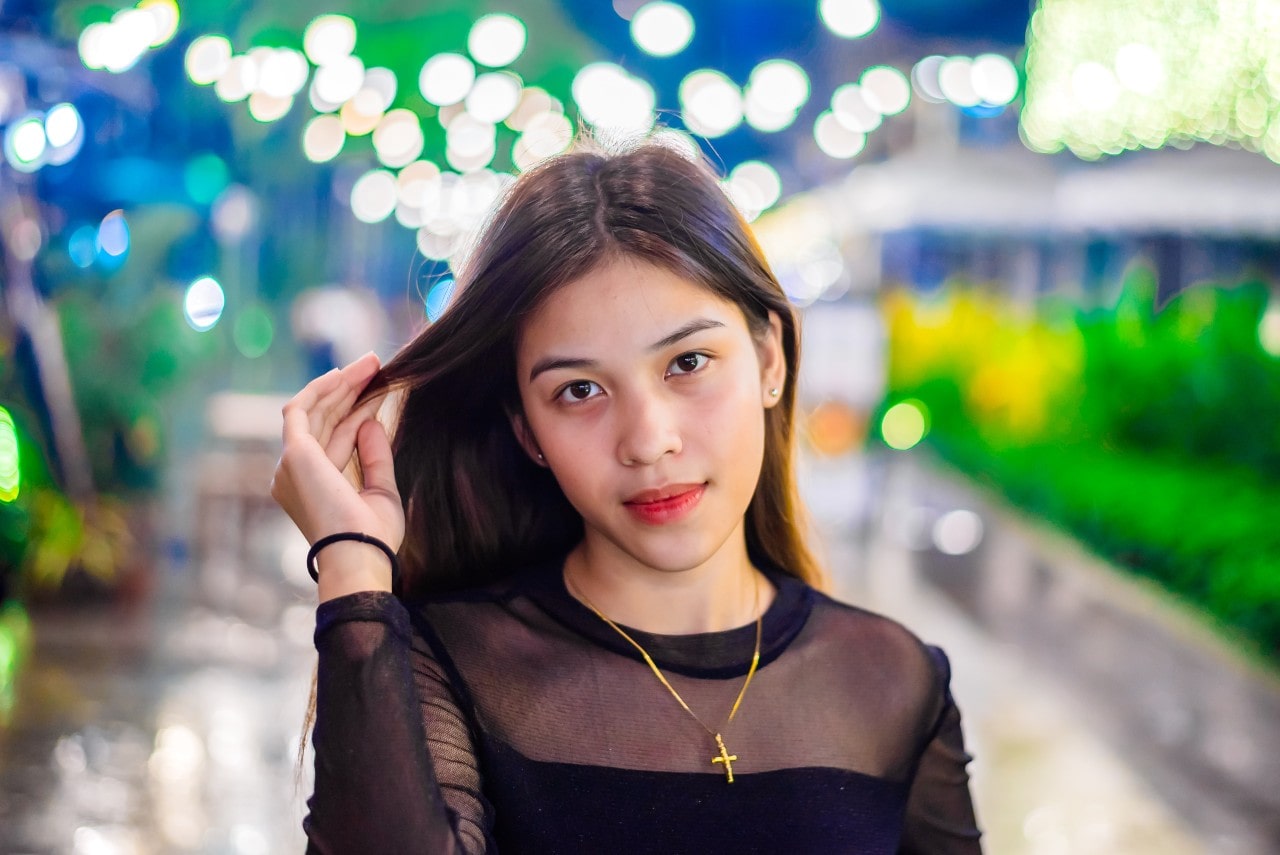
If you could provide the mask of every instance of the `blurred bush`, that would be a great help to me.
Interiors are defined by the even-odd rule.
[[[885,310],[890,331],[890,382],[884,408],[904,399],[918,399],[928,410],[930,429],[925,442],[949,463],[1076,536],[1118,565],[1154,579],[1208,613],[1274,661],[1280,662],[1280,527],[1274,521],[1280,502],[1280,359],[1266,348],[1279,351],[1269,288],[1261,282],[1194,286],[1157,311],[1155,279],[1145,267],[1130,270],[1115,305],[1087,308],[1051,300],[1021,305],[994,291],[956,282],[928,296],[897,289],[886,297]]]
[[[0,329],[0,402],[11,415],[14,451],[14,489],[0,501],[0,602],[24,589],[29,593],[57,591],[74,570],[89,581],[91,588],[110,588],[140,547],[130,527],[131,510],[151,500],[162,485],[166,458],[167,417],[163,408],[172,393],[195,376],[212,354],[213,341],[194,331],[183,319],[180,291],[155,286],[125,305],[111,306],[85,290],[68,289],[51,300],[61,329],[63,347],[82,435],[92,469],[94,496],[76,499],[66,495],[49,415],[31,348],[21,346],[19,331]]]

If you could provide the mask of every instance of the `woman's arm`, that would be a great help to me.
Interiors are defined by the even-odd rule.
[[[313,740],[315,751],[315,788],[304,823],[309,853],[469,853],[493,853],[491,808],[483,797],[471,730],[443,670],[422,641],[413,635],[405,609],[391,593],[361,592],[324,602],[317,611],[316,645],[319,655],[316,719]]]
[[[909,795],[903,835],[899,851],[903,855],[970,855],[981,852],[980,837],[969,788],[969,778],[966,767],[972,758],[965,750],[960,713],[949,691],[950,665],[940,648],[930,647],[929,652],[933,660],[943,700],[931,737],[921,756]]]
[[[316,780],[305,823],[309,853],[478,853],[494,851],[487,833],[489,812],[480,793],[475,753],[469,730],[452,688],[423,643],[416,646],[405,609],[392,594],[391,562],[370,544],[341,539],[318,552],[319,603],[315,640],[319,655],[315,728]],[[309,383],[283,407],[283,450],[271,483],[271,494],[312,544],[330,535],[353,532],[382,541],[394,552],[403,540],[405,522],[388,436],[376,416],[382,397],[360,398],[380,366],[375,354],[368,354]],[[346,471],[358,461],[359,479],[348,478]]]

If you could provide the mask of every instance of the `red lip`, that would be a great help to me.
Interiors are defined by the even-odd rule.
[[[675,484],[661,488],[641,491],[624,502],[624,506],[640,521],[651,524],[663,524],[675,521],[685,516],[695,508],[705,491],[705,484]]]
[[[652,503],[678,496],[689,491],[704,486],[700,483],[678,483],[669,484],[659,488],[644,490],[632,495],[624,501],[629,504]]]

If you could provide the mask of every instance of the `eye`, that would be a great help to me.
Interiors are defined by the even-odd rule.
[[[570,383],[563,387],[557,394],[557,400],[569,403],[584,401],[594,397],[601,391],[599,385],[592,381],[579,380]]]
[[[668,376],[675,375],[691,374],[703,369],[710,359],[705,353],[691,352],[680,355],[673,359],[669,367]]]

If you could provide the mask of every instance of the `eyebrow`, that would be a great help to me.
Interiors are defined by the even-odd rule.
[[[704,330],[724,327],[725,323],[707,318],[702,318],[688,322],[670,334],[648,346],[647,351],[652,352],[664,349],[688,337]],[[559,369],[589,369],[598,367],[598,360],[583,358],[571,358],[550,357],[537,361],[530,371],[529,383],[543,372]]]

